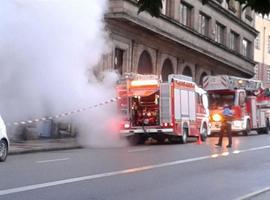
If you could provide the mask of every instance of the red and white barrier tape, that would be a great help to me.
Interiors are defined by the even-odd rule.
[[[9,123],[5,124],[8,126],[17,126],[22,125],[31,124],[44,121],[50,120],[57,119],[65,117],[82,112],[102,106],[106,105],[107,104],[115,102],[121,98],[122,97],[117,97],[109,100],[107,100],[98,104],[97,104],[90,106],[78,109],[73,111],[60,114],[53,116],[38,118],[30,120],[17,122]]]

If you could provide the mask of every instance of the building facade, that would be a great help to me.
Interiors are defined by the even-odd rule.
[[[103,60],[103,69],[117,69],[121,75],[126,72],[132,72],[144,74],[156,74],[161,76],[163,81],[167,81],[168,74],[175,73],[191,76],[200,85],[205,75],[225,74],[246,77],[252,77],[254,74],[254,42],[257,32],[254,28],[254,13],[249,10],[242,11],[239,4],[233,1],[228,5],[225,0],[209,0],[208,5],[202,5],[201,0],[163,0],[163,6],[161,18],[154,18],[145,12],[138,15],[137,13],[138,9],[136,0],[109,0],[110,7],[105,16],[106,26],[113,44],[112,45],[111,53],[105,56]]]
[[[270,18],[259,16],[261,15],[256,15],[255,20],[255,27],[259,33],[254,43],[254,60],[258,63],[255,67],[255,79],[258,79],[263,81],[266,87],[270,87]]]

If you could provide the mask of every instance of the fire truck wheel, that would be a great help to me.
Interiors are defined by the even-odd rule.
[[[250,120],[248,119],[246,123],[247,123],[246,128],[247,129],[243,132],[245,136],[249,136],[251,132],[250,124]]]
[[[183,130],[183,134],[184,135],[180,136],[180,143],[183,144],[187,143],[188,132],[188,128],[184,128]]]
[[[143,136],[139,135],[131,135],[133,136],[128,136],[127,139],[129,143],[129,144],[133,146],[134,145],[144,144],[147,138]]]
[[[207,128],[205,124],[204,123],[201,134],[201,139],[202,141],[206,141],[207,137]]]
[[[164,144],[165,142],[165,138],[160,136],[161,137],[157,137],[156,139],[159,144]]]

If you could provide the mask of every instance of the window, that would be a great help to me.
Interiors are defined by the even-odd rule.
[[[202,13],[200,13],[199,16],[199,30],[198,30],[200,34],[207,36],[209,36],[209,29],[210,25],[209,27],[210,23],[209,24],[210,20],[210,17],[209,17],[206,15]]]
[[[230,36],[230,48],[235,51],[239,51],[239,43],[240,45],[239,38],[239,34],[238,34],[233,31],[231,31]]]
[[[254,78],[255,79],[259,79],[258,76],[258,66],[257,64],[254,68],[254,75],[255,73]]]
[[[215,34],[216,32],[215,37],[215,41],[221,44],[225,44],[225,26],[219,23],[216,23],[215,30]]]
[[[252,56],[250,55],[251,51],[250,53],[251,47],[251,42],[246,39],[243,39],[242,44],[242,52],[243,56],[250,58]]]
[[[268,36],[268,52],[270,55],[270,36]]]
[[[258,49],[259,51],[260,47],[260,33],[259,33],[256,38],[254,42],[256,44],[254,44],[256,49]]]
[[[161,13],[164,15],[168,14],[166,13],[167,5],[167,0],[162,0],[162,8]]]
[[[182,74],[186,76],[193,77],[191,68],[188,66],[186,66],[183,71]]]
[[[214,93],[212,94],[210,93],[208,97],[209,98],[209,102],[210,108],[215,108],[219,107],[224,106],[224,104],[234,105],[235,94],[234,96],[234,94],[227,93],[229,94],[222,94],[224,95]]]
[[[114,69],[118,71],[121,76],[123,72],[123,64],[124,54],[124,50],[117,48],[115,48],[115,52],[114,63]]]
[[[242,52],[244,56],[247,56],[247,42],[248,44],[247,40],[243,39],[242,44]]]
[[[192,16],[192,7],[190,5],[183,3],[181,3],[180,6],[180,23],[189,27],[191,27],[192,19],[191,20]]]
[[[174,73],[173,66],[173,65],[170,59],[166,59],[163,64],[161,73],[162,79],[162,81],[167,82],[168,82],[168,77],[169,75]]]
[[[270,82],[270,68],[268,68],[267,71],[267,81]]]
[[[151,56],[148,51],[144,50],[141,54],[139,58],[138,67],[137,72],[140,74],[153,74],[153,67],[152,60]]]

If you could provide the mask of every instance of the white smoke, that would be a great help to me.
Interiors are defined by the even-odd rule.
[[[105,74],[105,83],[98,82],[93,75],[93,69],[99,62],[103,54],[107,52],[107,38],[104,28],[103,16],[108,4],[107,0],[1,0],[0,6],[0,113],[6,121],[13,121],[30,119],[34,117],[45,116],[68,111],[97,103],[106,100],[115,96],[113,86],[116,77],[107,76],[109,73]],[[102,116],[113,116],[113,104],[110,109],[102,110],[93,110],[77,117],[75,121],[80,123],[80,129],[84,135],[91,135],[91,139],[95,138],[95,132],[104,137],[106,133],[100,123],[93,128],[91,121],[102,120]]]

